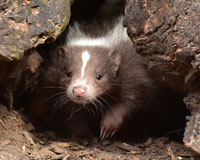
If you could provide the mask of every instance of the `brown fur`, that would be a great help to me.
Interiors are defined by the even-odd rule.
[[[39,85],[37,93],[35,97],[35,102],[32,106],[32,113],[40,120],[44,120],[46,124],[64,132],[66,136],[78,138],[91,138],[94,136],[100,136],[101,141],[114,135],[135,140],[140,140],[149,136],[159,136],[168,132],[180,129],[184,129],[185,125],[185,117],[188,113],[180,96],[172,91],[161,86],[154,82],[149,76],[142,63],[141,57],[136,52],[131,42],[120,25],[118,25],[111,34],[106,35],[103,42],[111,44],[111,46],[107,45],[99,45],[95,46],[83,45],[76,45],[76,41],[72,43],[80,35],[85,35],[79,33],[75,30],[76,37],[70,36],[69,44],[57,48],[50,59],[46,63]],[[75,97],[72,93],[72,91],[68,92],[70,84],[80,75],[81,69],[81,53],[86,50],[92,55],[85,69],[85,77],[94,89],[91,96],[88,95],[80,97]],[[102,75],[102,80],[95,79],[98,73]],[[72,73],[71,77],[68,76],[68,73]],[[90,40],[90,37],[85,38]],[[125,36],[120,38],[121,35]]]

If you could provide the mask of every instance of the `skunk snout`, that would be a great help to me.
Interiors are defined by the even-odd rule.
[[[72,92],[74,96],[79,97],[86,96],[87,94],[87,89],[88,91],[87,87],[83,86],[76,86],[75,88],[74,86]]]

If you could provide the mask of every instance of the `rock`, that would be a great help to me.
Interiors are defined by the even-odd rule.
[[[38,73],[37,71],[39,67],[43,60],[37,51],[32,47],[37,47],[38,45],[43,43],[47,40],[55,40],[62,32],[66,27],[69,21],[70,15],[70,0],[50,0],[46,1],[42,0],[37,0],[33,1],[29,0],[21,0],[17,1],[11,0],[5,0],[0,2],[0,91],[0,102],[11,108],[16,100],[20,97],[29,89],[33,90],[35,85]]]
[[[0,96],[0,102],[4,104],[10,109],[13,107],[14,101],[15,100],[16,101],[29,89],[34,90],[34,86],[35,86],[37,82],[36,80],[38,76],[39,72],[36,72],[38,69],[43,60],[42,58],[36,50],[30,50],[28,55],[27,53],[22,60],[9,62],[1,61],[0,62],[0,91],[1,89]]]
[[[189,109],[192,111],[192,116],[188,118],[187,126],[184,135],[184,143],[186,146],[191,148],[197,152],[200,153],[200,92],[190,92],[187,97],[184,98],[184,101]]]
[[[127,28],[128,34],[135,46],[138,53],[142,55],[147,68],[156,80],[161,81],[171,88],[178,91],[186,94],[188,96],[183,100],[193,115],[188,119],[189,121],[185,130],[184,139],[185,145],[200,153],[200,86],[200,0],[193,0],[189,1],[185,0],[165,0],[161,1],[157,0],[151,1],[146,1],[128,0],[125,9],[125,15],[124,24]]]
[[[0,60],[10,61],[22,59],[25,51],[31,48],[43,43],[48,39],[52,39],[54,40],[60,35],[67,25],[69,20],[70,14],[70,0],[33,0],[35,1],[27,0],[18,0],[20,1],[12,0],[4,0],[0,2]]]
[[[157,0],[153,1],[146,1],[128,0],[125,11],[125,19],[124,21],[125,25],[128,29],[128,33],[135,46],[137,51],[144,57],[147,67],[151,74],[154,74],[155,78],[163,82],[172,88],[182,92],[187,92],[195,90],[200,90],[200,57],[200,1],[193,0],[189,1],[185,0],[167,0],[161,1]]]
[[[186,132],[185,130],[184,137],[184,144],[188,147],[192,148],[195,151],[199,153],[200,153],[200,113],[196,113],[198,112],[195,113],[190,117],[188,122],[187,123]]]

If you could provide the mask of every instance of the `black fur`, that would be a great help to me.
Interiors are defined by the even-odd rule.
[[[121,138],[135,140],[135,141],[142,140],[150,136],[162,136],[172,131],[183,132],[185,127],[185,118],[188,113],[180,95],[162,86],[151,79],[143,66],[141,57],[137,54],[130,40],[119,41],[118,45],[110,48],[106,46],[85,46],[67,45],[57,48],[50,60],[46,64],[43,74],[41,76],[40,85],[35,98],[35,102],[32,107],[32,114],[39,119],[45,119],[45,123],[65,132],[66,136],[78,138],[91,138],[94,136],[100,136],[101,141],[114,135]],[[71,99],[67,100],[68,95],[67,90],[69,86],[80,71],[81,61],[81,54],[85,49],[91,54],[91,58],[86,68],[86,73],[85,77],[90,80],[90,84],[95,88],[96,99],[91,103],[78,104]],[[100,73],[103,77],[102,82],[95,80],[96,73]],[[72,76],[68,78],[67,74],[72,71]],[[173,136],[178,134],[172,134]]]

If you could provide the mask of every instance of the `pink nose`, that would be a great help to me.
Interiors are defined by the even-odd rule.
[[[87,87],[81,86],[76,86],[78,87],[73,87],[73,91],[72,91],[74,96],[78,97],[85,96],[87,93]]]

